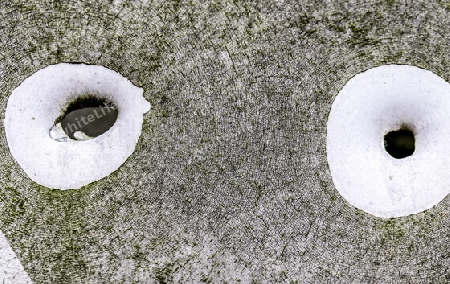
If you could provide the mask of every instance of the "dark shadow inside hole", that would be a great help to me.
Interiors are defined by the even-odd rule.
[[[118,109],[116,105],[104,98],[97,97],[92,95],[87,95],[76,98],[74,101],[70,102],[63,114],[55,120],[55,124],[60,122],[62,128],[69,138],[75,140],[84,140],[102,135],[112,127],[117,119],[118,115]]]
[[[415,149],[415,139],[413,131],[403,126],[401,129],[394,131],[388,132],[384,137],[384,146],[386,151],[393,157],[397,159],[401,159],[410,156],[414,153]]]

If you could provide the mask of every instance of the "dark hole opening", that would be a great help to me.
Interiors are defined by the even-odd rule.
[[[414,153],[415,149],[415,139],[413,131],[403,126],[401,129],[394,131],[388,132],[384,137],[384,146],[386,151],[393,157],[397,159],[401,159],[410,156]]]
[[[56,119],[55,124],[61,123],[61,127],[70,139],[77,140],[86,140],[101,135],[110,129],[114,124],[118,116],[118,109],[116,105],[107,99],[90,95],[86,95],[78,98],[69,103],[66,109],[62,115]]]

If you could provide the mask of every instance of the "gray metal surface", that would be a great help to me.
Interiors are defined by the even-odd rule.
[[[434,72],[448,81],[450,67],[450,1],[369,1],[365,2],[311,1],[152,1],[53,2],[36,0],[1,2],[0,7],[0,67],[1,113],[5,110],[8,96],[23,80],[41,68],[61,62],[79,62],[102,65],[119,72],[144,90],[144,95],[153,107],[144,117],[143,131],[136,150],[116,172],[79,190],[60,191],[47,189],[32,182],[13,159],[8,149],[3,127],[0,133],[0,227],[34,283],[323,283],[329,282],[356,283],[442,283],[450,281],[449,256],[449,196],[431,210],[412,216],[395,219],[376,218],[349,205],[335,190],[326,160],[326,121],[334,98],[346,82],[357,73],[382,64],[411,64]]]

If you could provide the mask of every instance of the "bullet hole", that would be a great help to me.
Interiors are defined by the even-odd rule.
[[[384,146],[386,151],[393,157],[397,159],[401,159],[410,156],[414,153],[415,149],[415,137],[413,131],[406,126],[402,126],[400,129],[386,133],[384,137]]]
[[[104,98],[97,97],[92,95],[88,95],[80,97],[69,103],[63,114],[56,119],[54,125],[50,130],[50,135],[53,139],[61,142],[68,141],[67,137],[74,140],[88,140],[101,135],[110,129],[114,124],[118,116],[118,108],[114,103]]]

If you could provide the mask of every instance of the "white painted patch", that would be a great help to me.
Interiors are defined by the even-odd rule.
[[[335,187],[348,202],[360,209],[379,217],[398,217],[418,213],[430,208],[440,202],[450,191],[450,172],[447,167],[450,162],[450,148],[448,144],[450,140],[450,84],[432,72],[411,66],[401,65],[388,65],[374,68],[357,75],[348,82],[337,96],[332,106],[327,126],[327,158]],[[402,159],[396,159],[389,155],[384,148],[384,136],[387,132],[398,129],[403,123],[409,125],[415,133],[415,151],[413,155]]]
[[[37,72],[28,78],[18,87],[14,90],[9,98],[4,123],[8,145],[13,156],[30,178],[39,184],[50,188],[61,189],[76,189],[107,176],[114,171],[118,169],[133,152],[140,136],[143,120],[143,114],[150,110],[150,104],[143,97],[143,89],[135,86],[128,80],[116,72],[101,66],[63,63],[56,65],[49,66]],[[54,140],[50,137],[49,131],[67,103],[75,98],[86,94],[98,94],[108,99],[118,106],[119,114],[114,126],[104,133],[94,139],[83,141],[70,141],[62,143]]]
[[[0,230],[0,283],[19,283],[23,284],[32,283],[31,279],[28,276],[16,255],[9,244],[6,238]]]

